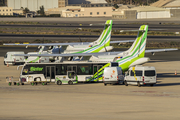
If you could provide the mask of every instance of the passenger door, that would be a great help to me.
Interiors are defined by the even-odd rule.
[[[46,69],[46,80],[51,82],[55,82],[55,66],[47,66]]]
[[[99,75],[99,72],[98,72],[100,68],[104,67],[101,65],[93,65],[93,76],[97,71],[97,81],[102,80],[101,78],[103,74]]]

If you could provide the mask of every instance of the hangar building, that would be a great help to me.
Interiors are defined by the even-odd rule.
[[[43,5],[45,9],[45,11],[50,8],[58,8],[58,0],[8,0],[7,3],[8,7],[12,7],[14,9],[20,9],[21,7],[26,8],[26,7],[31,11],[35,11],[39,10],[40,6],[41,6]]]

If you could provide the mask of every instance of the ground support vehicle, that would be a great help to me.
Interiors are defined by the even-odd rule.
[[[89,82],[90,80],[95,81],[102,81],[102,76],[103,72],[100,72],[104,69],[103,66],[107,64],[107,66],[118,66],[118,63],[116,62],[109,62],[111,63],[103,62],[92,62],[82,61],[84,62],[74,61],[75,62],[69,61],[71,62],[50,63],[24,63],[26,64],[22,65],[22,69],[20,75],[20,79],[22,79],[26,82],[29,82],[34,85],[34,83],[39,82],[43,83],[53,82],[57,84],[74,84],[78,82]]]
[[[59,85],[63,84],[67,84],[72,85],[78,83],[78,81],[76,73],[73,71],[68,71],[67,74],[67,76],[56,76],[55,80],[56,78],[55,84]]]
[[[103,78],[103,82],[105,86],[108,84],[123,84],[124,82],[124,77],[123,72],[121,67],[107,67],[105,68],[104,69]]]
[[[13,76],[9,77],[6,77],[6,81],[10,87],[12,84],[19,86],[20,84],[23,85],[25,84],[21,81],[15,81],[13,78]]]
[[[24,57],[22,56],[12,56],[15,54],[24,54],[24,52],[7,52],[4,57],[4,65],[10,64],[14,65],[19,64],[24,64]]]
[[[129,70],[128,70],[124,80],[125,86],[128,86],[128,84],[137,85],[138,85],[139,88],[142,85],[147,85],[154,86],[152,85],[156,84],[157,81],[156,80],[157,77],[155,67],[150,66],[146,66],[138,65],[134,67],[130,67]]]

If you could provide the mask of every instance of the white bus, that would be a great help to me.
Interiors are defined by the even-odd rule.
[[[79,82],[82,82],[95,81],[94,78],[97,81],[102,81],[102,74],[103,76],[102,69],[107,66],[103,66],[107,64],[109,67],[118,66],[118,63],[116,62],[109,62],[111,63],[103,62],[80,62],[76,61],[74,62],[70,61],[72,62],[53,63],[27,63],[22,66],[22,68],[20,76],[20,80],[24,83],[29,82],[33,85],[37,82],[42,82],[40,83],[46,82],[44,83],[50,82],[54,82],[59,85],[64,84],[71,84]]]

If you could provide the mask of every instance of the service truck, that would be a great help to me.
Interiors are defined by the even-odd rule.
[[[155,67],[151,66],[147,66],[137,65],[138,66],[130,67],[125,76],[124,82],[126,87],[127,86],[129,85],[127,84],[138,85],[139,88],[142,85],[149,85],[154,86],[152,85],[156,84],[156,80],[157,76],[156,72]]]
[[[20,51],[18,52],[7,52],[4,57],[4,65],[11,64],[15,65],[18,64],[24,64],[24,57],[22,56],[12,56],[15,54],[24,54],[24,52]]]
[[[121,67],[106,67],[105,69],[104,67],[103,80],[105,86],[108,84],[122,84],[124,81],[124,77],[123,72]]]

